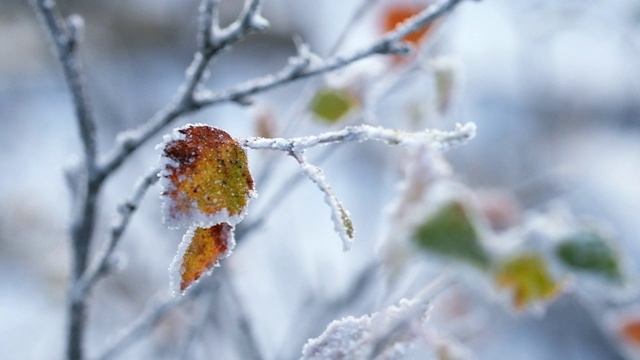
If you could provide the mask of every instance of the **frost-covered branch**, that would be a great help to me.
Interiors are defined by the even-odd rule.
[[[194,100],[196,90],[205,78],[207,69],[212,59],[218,54],[251,33],[257,31],[264,31],[268,26],[268,22],[260,15],[261,7],[261,0],[246,0],[244,8],[238,19],[224,29],[218,28],[217,9],[218,0],[203,0],[200,10],[200,21],[199,46],[190,65],[187,70],[185,79],[172,102],[158,112],[151,118],[137,129],[126,131],[118,135],[114,149],[99,162],[99,178],[104,179],[116,170],[129,156],[133,152],[169,123],[182,116],[197,110],[203,106]]]
[[[87,269],[77,284],[74,292],[74,296],[85,296],[88,291],[92,288],[99,278],[105,275],[109,272],[111,257],[133,215],[137,209],[148,189],[159,180],[158,176],[159,170],[154,168],[139,180],[132,196],[118,207],[117,216],[111,226],[110,237],[105,243],[102,249],[91,264]]]
[[[81,154],[82,171],[77,171],[69,175],[73,187],[72,192],[73,196],[71,234],[72,242],[72,268],[68,316],[67,355],[68,359],[83,359],[83,343],[86,318],[86,298],[73,296],[74,286],[86,268],[89,250],[91,245],[95,221],[97,198],[99,183],[96,179],[96,127],[93,113],[85,89],[81,63],[79,58],[78,47],[83,26],[83,19],[77,15],[73,15],[66,19],[61,14],[55,0],[32,0],[32,5],[42,20],[54,46],[54,50],[62,67],[66,83],[70,92],[83,150]]]
[[[461,0],[441,0],[410,19],[393,31],[387,34],[373,44],[345,55],[336,55],[324,60],[314,57],[310,59],[301,54],[291,59],[288,65],[277,73],[254,79],[226,89],[214,92],[208,91],[203,91],[197,94],[195,100],[199,107],[207,106],[219,103],[244,99],[251,95],[298,80],[340,69],[365,58],[375,55],[406,53],[409,49],[401,40],[409,34],[427,25],[454,8]]]
[[[245,147],[256,150],[274,150],[286,152],[298,161],[304,174],[315,183],[325,195],[327,203],[331,209],[336,232],[341,236],[344,251],[350,249],[354,233],[354,227],[348,213],[337,198],[323,174],[322,169],[309,163],[303,153],[307,149],[326,144],[371,140],[381,141],[393,145],[399,145],[407,147],[427,146],[443,151],[462,144],[474,137],[476,129],[475,124],[468,123],[463,125],[457,124],[454,131],[428,130],[417,132],[409,132],[389,129],[367,125],[363,125],[348,127],[338,131],[324,133],[319,135],[286,139],[282,138],[260,138],[252,137],[239,140],[240,144]],[[259,221],[249,226],[259,225]]]
[[[338,131],[330,132],[312,136],[292,138],[263,138],[251,137],[240,140],[241,145],[254,150],[274,150],[297,153],[301,151],[321,145],[333,143],[356,142],[368,140],[382,141],[392,145],[398,145],[408,147],[413,147],[418,145],[427,144],[438,150],[445,151],[463,144],[474,137],[476,132],[476,127],[474,123],[457,124],[453,131],[431,130],[426,130],[418,132],[410,132],[367,125],[350,126]]]
[[[66,82],[72,97],[75,115],[78,123],[85,159],[84,163],[91,176],[96,156],[96,129],[94,117],[85,89],[82,68],[78,53],[78,47],[84,24],[82,18],[78,15],[73,15],[65,19],[60,12],[55,0],[32,0],[32,4],[44,23],[49,34],[59,61],[62,66]]]
[[[339,235],[343,243],[343,250],[346,251],[350,250],[355,230],[348,211],[344,209],[343,205],[338,199],[325,177],[321,168],[307,162],[303,152],[295,152],[293,151],[289,154],[296,159],[300,165],[301,169],[306,176],[315,183],[318,187],[325,195],[325,201],[330,208],[332,213],[332,220],[334,224],[335,230]]]
[[[358,318],[348,317],[339,320],[333,321],[319,337],[309,340],[302,350],[302,360],[317,360],[337,358],[370,359],[376,359],[380,356],[385,359],[401,359],[405,354],[420,338],[415,328],[424,325],[431,302],[437,294],[449,285],[450,281],[443,274],[425,287],[426,288],[411,300],[402,299],[397,306],[391,306],[378,312]]]
[[[183,296],[177,297],[162,295],[164,296],[157,296],[147,305],[145,309],[132,323],[122,330],[118,332],[115,336],[107,340],[107,344],[103,350],[93,359],[98,360],[106,360],[111,359],[124,351],[150,332],[163,318],[182,304],[200,295],[204,291],[215,291],[219,285],[218,272],[210,278],[210,281],[201,281],[194,284],[189,292]]]
[[[209,42],[201,40],[201,46],[187,72],[187,76],[174,101],[156,114],[139,128],[119,135],[116,147],[106,158],[101,161],[100,176],[105,177],[118,168],[129,155],[164,127],[179,117],[204,107],[226,102],[247,103],[248,96],[301,79],[329,72],[349,65],[359,60],[378,54],[390,54],[407,51],[401,41],[406,35],[430,23],[455,7],[461,0],[443,0],[431,6],[373,44],[350,54],[333,56],[323,61],[309,52],[305,45],[300,47],[298,55],[290,59],[289,63],[279,72],[230,87],[219,91],[197,90],[197,85],[201,83],[210,60],[219,52],[241,39],[251,32],[265,30],[269,23],[260,15],[260,0],[248,0],[242,13],[238,19],[226,28],[215,32],[215,21],[211,21],[214,31],[200,35],[204,39],[211,38]],[[215,2],[208,3],[212,0],[205,0],[200,12],[216,9]],[[209,16],[202,16],[203,21],[209,21]],[[201,31],[206,31],[207,26],[201,26]]]

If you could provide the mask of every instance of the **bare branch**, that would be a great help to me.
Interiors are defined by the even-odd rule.
[[[260,360],[264,359],[259,347],[259,345],[248,317],[242,305],[241,299],[233,283],[233,280],[230,272],[227,267],[219,269],[223,272],[226,282],[225,283],[227,288],[225,292],[231,299],[234,305],[236,314],[236,319],[241,335],[241,339],[244,341],[240,349],[244,351],[244,358],[249,359]]]
[[[200,35],[201,41],[192,61],[187,70],[185,79],[171,103],[156,113],[153,117],[136,129],[123,132],[117,136],[115,147],[99,162],[97,178],[102,181],[119,167],[129,155],[157,133],[165,126],[180,117],[197,110],[202,107],[194,99],[194,93],[205,78],[208,65],[215,56],[252,32],[265,30],[269,23],[260,16],[261,0],[247,0],[243,11],[239,18],[223,30],[217,30],[217,8],[218,0],[203,0],[200,10]],[[237,96],[231,100],[235,101],[241,97]]]
[[[260,0],[247,0],[242,14],[236,21],[213,36],[211,46],[197,52],[187,74],[186,78],[174,102],[160,111],[138,129],[121,134],[118,138],[117,145],[107,157],[101,161],[100,176],[105,177],[118,168],[129,155],[165,126],[180,117],[203,107],[225,102],[240,102],[254,94],[298,80],[342,68],[364,58],[377,54],[389,54],[404,50],[400,40],[408,34],[428,24],[452,9],[463,0],[441,0],[383,37],[376,43],[348,55],[334,56],[323,61],[314,61],[306,54],[300,54],[292,59],[281,71],[216,92],[196,91],[196,85],[200,83],[209,62],[215,54],[241,39],[251,32],[264,30],[268,23],[260,15]],[[211,9],[203,5],[200,9]]]
[[[360,60],[378,54],[394,54],[407,52],[407,46],[401,40],[409,34],[425,26],[451,10],[463,0],[441,0],[405,22],[393,31],[388,33],[378,41],[371,45],[346,55],[337,55],[316,63],[302,69],[293,65],[305,59],[296,58],[278,73],[251,80],[224,90],[213,92],[204,92],[196,94],[196,102],[199,107],[203,107],[244,97],[295,81],[342,68]]]
[[[354,235],[354,227],[348,211],[344,209],[343,205],[338,199],[324,175],[322,169],[307,162],[303,152],[290,151],[290,155],[297,160],[304,174],[317,185],[317,186],[325,195],[325,200],[331,210],[335,230],[339,235],[343,243],[343,250],[346,251],[350,250]]]
[[[451,131],[431,130],[426,130],[419,132],[408,132],[367,125],[350,126],[338,131],[329,132],[313,136],[290,138],[262,138],[252,137],[238,140],[241,145],[254,150],[277,150],[289,153],[298,152],[324,144],[350,142],[370,140],[382,141],[392,145],[398,145],[410,147],[415,145],[428,144],[441,151],[447,150],[460,145],[475,137],[476,127],[474,123],[467,123],[463,125],[457,124],[455,130]]]
[[[158,176],[159,170],[154,168],[138,181],[132,196],[118,207],[118,214],[111,228],[109,239],[104,243],[102,249],[80,279],[75,285],[74,296],[86,296],[86,294],[94,286],[98,279],[107,274],[110,269],[110,260],[112,255],[133,215],[137,209],[148,189],[159,180]]]
[[[193,299],[201,294],[206,289],[214,292],[219,287],[219,276],[217,271],[208,281],[200,281],[194,284],[184,296],[176,297],[163,295],[156,296],[146,307],[139,317],[128,326],[107,341],[107,346],[93,359],[98,360],[104,360],[111,359],[124,351],[150,332],[164,317],[189,300]]]
[[[72,192],[73,197],[71,233],[72,241],[72,268],[69,307],[68,314],[69,318],[67,332],[67,359],[83,359],[83,341],[85,332],[86,314],[86,298],[73,298],[73,287],[86,268],[87,260],[93,234],[95,219],[95,212],[99,184],[96,180],[96,125],[85,88],[81,64],[78,53],[78,45],[84,22],[80,16],[74,15],[66,19],[61,14],[54,0],[32,0],[32,5],[42,20],[51,39],[59,61],[62,67],[66,83],[71,95],[83,150],[81,154],[83,172],[77,172],[71,176],[77,177],[71,182],[75,187]]]
[[[85,157],[84,162],[91,177],[95,162],[96,154],[96,128],[93,113],[85,89],[81,63],[78,54],[78,46],[83,26],[83,19],[76,14],[66,19],[60,13],[55,0],[32,0],[32,5],[41,18],[53,43],[59,61],[62,66],[66,82],[72,97],[75,115],[78,123]]]

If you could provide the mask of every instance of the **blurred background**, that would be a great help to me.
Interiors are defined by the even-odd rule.
[[[428,38],[421,59],[445,58],[455,64],[455,87],[446,112],[434,112],[425,104],[434,94],[431,76],[398,75],[374,109],[378,123],[395,128],[437,127],[449,130],[455,122],[474,121],[479,135],[471,143],[446,155],[458,179],[476,191],[497,191],[513,197],[515,217],[560,202],[580,217],[594,218],[611,230],[632,274],[638,271],[640,252],[640,186],[640,3],[636,0],[523,0],[464,1]],[[68,240],[69,195],[63,174],[80,148],[70,98],[46,35],[31,7],[23,0],[0,1],[0,221],[0,353],[14,359],[62,358],[64,345],[65,295],[69,264]],[[248,234],[231,258],[222,263],[234,274],[231,289],[239,294],[246,314],[266,359],[296,359],[306,339],[319,334],[333,318],[370,313],[386,305],[374,285],[353,294],[354,283],[376,256],[376,242],[385,228],[385,207],[393,199],[402,151],[370,143],[342,145],[322,166],[340,199],[351,212],[357,232],[353,251],[343,253],[321,193],[306,180],[292,190],[279,206],[269,209],[279,185],[296,173],[296,164],[288,158],[271,164],[269,154],[251,153],[251,165],[258,174],[265,163],[278,168],[269,184],[257,184],[260,197],[252,203],[249,214],[269,214],[260,230]],[[76,1],[58,1],[65,14],[82,14],[86,28],[81,49],[88,89],[98,120],[100,151],[110,150],[117,133],[142,123],[171,99],[182,80],[196,45],[197,0]],[[594,312],[570,294],[563,295],[542,314],[516,314],[495,301],[463,287],[441,301],[467,309],[436,312],[434,321],[479,359],[605,359],[634,358],[634,350],[622,349]],[[99,352],[108,337],[137,317],[157,291],[168,293],[168,267],[183,233],[162,226],[157,187],[151,189],[122,241],[118,257],[123,270],[99,285],[92,299],[88,340],[89,355]],[[300,35],[319,56],[327,56],[362,1],[264,0],[264,16],[272,23],[268,33],[251,36],[215,61],[207,85],[215,89],[279,70],[296,51],[292,38]],[[188,303],[118,358],[230,358],[246,356],[228,338],[243,342],[234,312],[221,311],[238,303],[224,288]],[[205,110],[175,123],[203,122],[218,126],[237,137],[256,135],[256,115],[268,113],[276,130],[292,135],[307,135],[338,128],[313,120],[296,101],[309,85],[302,81],[256,97],[251,109],[229,104]],[[136,153],[110,181],[101,200],[98,234],[106,234],[117,205],[131,194],[134,181],[156,163],[158,136]],[[311,84],[348,82],[356,87],[377,86],[368,76],[383,81],[385,72],[402,72],[375,58]],[[374,41],[381,32],[380,17],[391,0],[378,0],[351,32],[337,52],[354,50]],[[222,23],[232,22],[242,5],[238,0],[222,0]],[[197,340],[186,330],[202,322]]]

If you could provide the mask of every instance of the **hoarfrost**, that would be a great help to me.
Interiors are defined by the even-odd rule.
[[[333,321],[319,337],[309,340],[302,350],[302,360],[343,359],[365,359],[370,358],[382,360],[388,360],[399,359],[421,339],[419,327],[426,321],[429,305],[426,301],[402,299],[398,306],[391,306],[379,312],[357,318],[349,317]]]

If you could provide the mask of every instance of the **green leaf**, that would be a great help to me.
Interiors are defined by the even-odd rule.
[[[426,219],[422,224],[417,227],[413,235],[413,240],[421,249],[438,254],[443,256],[461,260],[483,269],[487,269],[490,265],[490,258],[480,243],[479,236],[468,212],[463,204],[457,201],[453,201],[445,205],[434,214]]]
[[[564,265],[578,271],[588,272],[597,275],[603,276],[611,280],[617,281],[621,280],[621,273],[617,254],[601,236],[594,232],[584,231],[568,237],[556,247],[556,255]]]
[[[333,124],[342,118],[352,109],[356,106],[357,101],[349,91],[342,89],[325,88],[318,91],[311,102],[310,110],[315,116],[326,123]]]
[[[530,304],[537,301],[547,300],[557,295],[560,290],[560,286],[552,277],[542,256],[534,253],[529,253],[516,256],[506,261],[499,266],[495,274],[495,280],[498,287],[511,289],[513,293],[513,304],[517,309],[521,309]]]

